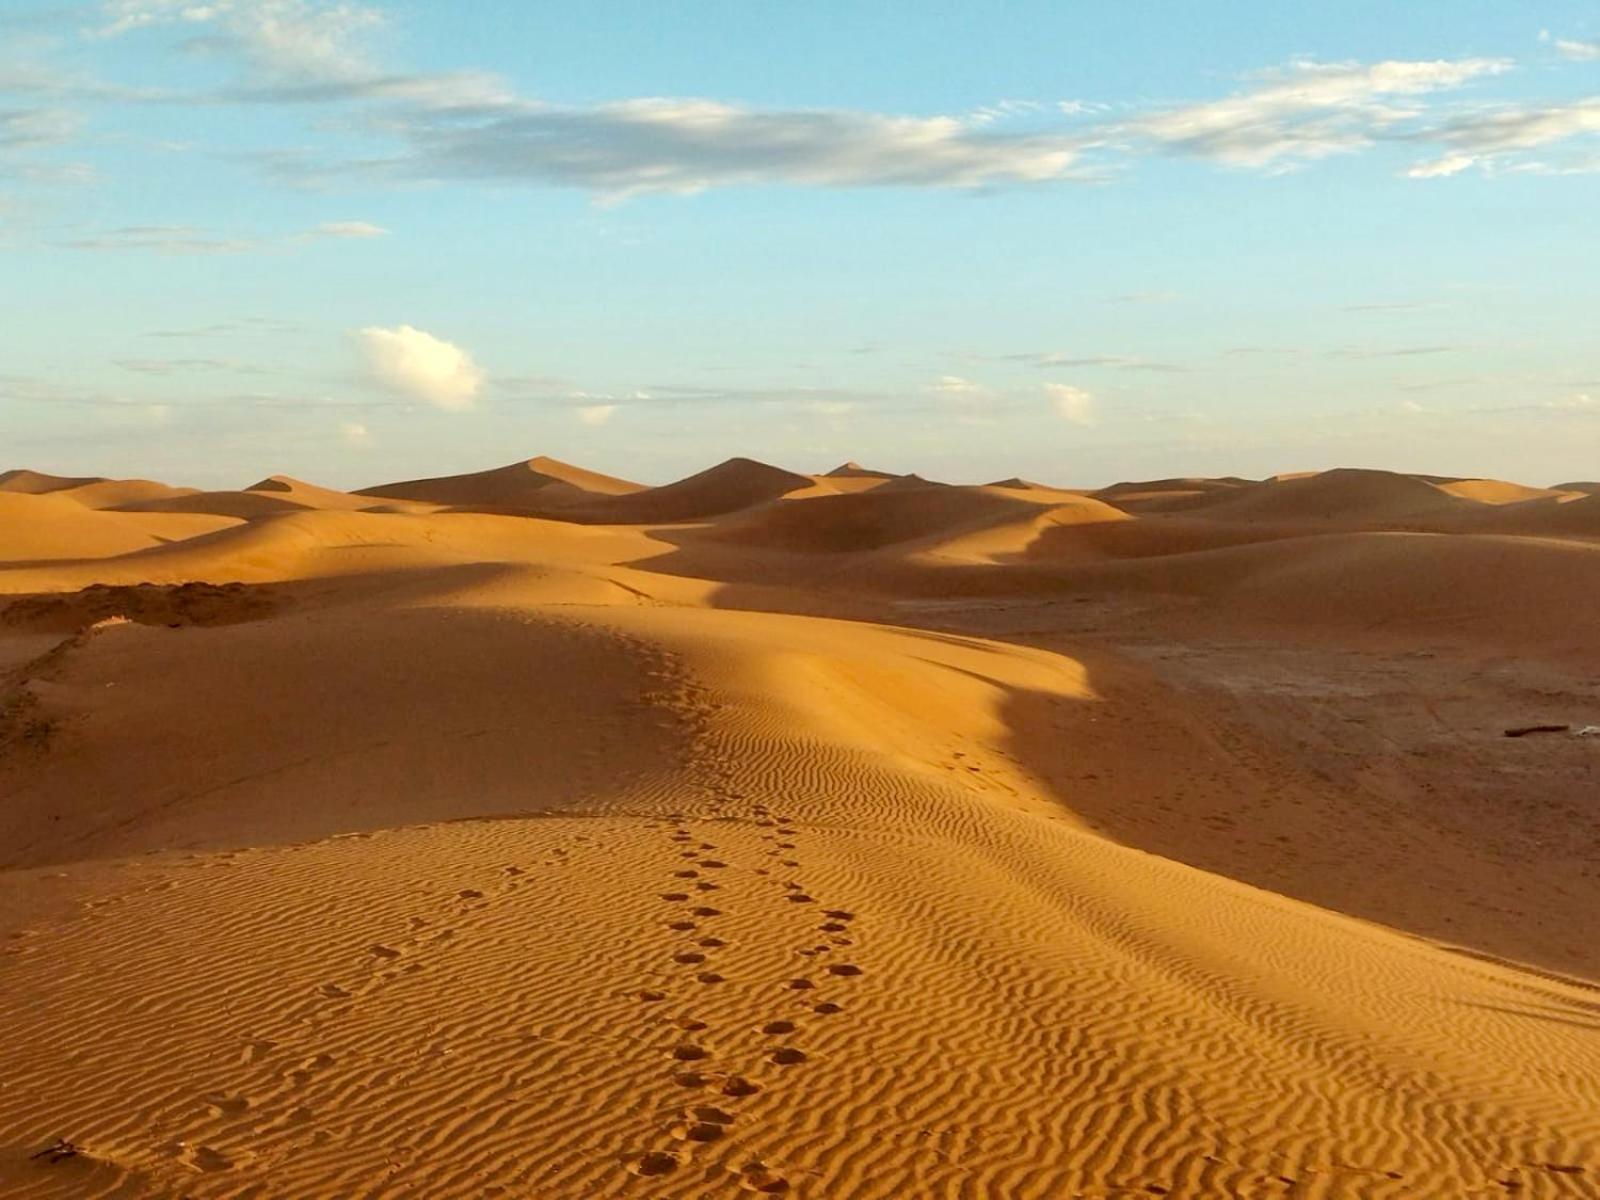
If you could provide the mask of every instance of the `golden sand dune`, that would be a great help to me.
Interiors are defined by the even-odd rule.
[[[1444,487],[1417,477],[1382,471],[1339,469],[1306,475],[1282,476],[1257,484],[1208,491],[1203,509],[1208,518],[1232,520],[1301,520],[1352,523],[1389,523],[1436,515],[1477,499],[1457,496]]]
[[[599,501],[583,507],[584,519],[609,522],[643,524],[689,522],[733,512],[798,491],[819,489],[815,479],[744,458],[734,458],[677,482]]]
[[[235,523],[227,518],[190,514],[138,514],[101,511],[84,507],[62,493],[0,493],[0,561],[14,563],[38,560],[97,558],[118,555],[214,531]]]
[[[60,495],[0,495],[45,536],[0,512],[0,873],[0,1194],[45,1197],[537,1197],[1587,1196],[1600,1178],[1600,965],[1592,778],[1600,737],[1502,736],[1508,725],[1583,724],[1593,705],[1600,542],[1571,536],[1380,531],[1428,495],[1383,477],[1174,487],[1130,491],[1264,496],[1211,521],[1208,505],[1170,513],[1033,485],[964,488],[894,481],[844,495],[803,476],[738,459],[675,485],[585,502],[574,521],[452,511],[355,512],[292,480],[246,490],[306,502],[246,519],[95,511]],[[111,538],[123,521],[229,522],[169,544]],[[1498,503],[1412,479],[1455,510],[1506,512],[1559,497]],[[491,507],[503,478],[476,497],[400,497],[400,504]]]
[[[418,502],[465,510],[540,510],[570,506],[603,497],[623,495],[642,490],[642,485],[593,472],[542,455],[522,462],[481,472],[379,485],[363,489],[355,495]]]

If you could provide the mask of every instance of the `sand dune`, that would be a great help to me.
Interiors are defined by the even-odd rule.
[[[1281,477],[1235,489],[1211,491],[1203,508],[1207,518],[1227,520],[1292,520],[1353,523],[1391,523],[1436,516],[1468,501],[1449,492],[1443,487],[1412,476],[1383,471],[1340,469],[1311,474]]]
[[[734,512],[799,491],[817,489],[815,479],[744,458],[735,458],[674,483],[588,504],[582,510],[583,518],[618,523],[649,524],[695,521]]]
[[[359,490],[356,495],[396,500],[419,501],[446,507],[473,510],[541,510],[574,505],[600,497],[624,495],[641,490],[640,485],[573,466],[548,457],[539,457],[482,472],[385,484]]]
[[[226,518],[185,514],[128,514],[84,508],[63,490],[47,493],[0,493],[0,562],[91,559],[120,555],[192,537],[234,524]]]
[[[102,477],[63,477],[26,469],[11,469],[0,473],[0,492],[37,495],[96,484],[112,482]]]
[[[229,516],[93,508],[70,494],[108,484],[21,473],[0,477],[0,796],[0,1194],[44,1197],[736,1196],[883,1197],[1589,1195],[1600,1172],[1600,957],[1594,947],[1594,737],[1504,738],[1506,725],[1592,723],[1600,561],[1587,496],[1376,472],[1124,484],[1089,495],[1014,480],[968,488],[846,467],[812,477],[741,459],[651,490],[537,459],[493,471],[342,493],[277,476],[235,493],[133,496],[120,506],[262,502]],[[58,1162],[33,1156],[60,1138],[75,1148]]]

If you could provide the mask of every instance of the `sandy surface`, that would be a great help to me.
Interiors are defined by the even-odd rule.
[[[539,458],[488,472],[338,492],[278,475],[229,493],[13,471],[0,482],[0,1195],[26,1197],[673,1197],[1594,1196],[1600,1176],[1600,736],[1575,736],[1600,719],[1600,525],[1588,490],[1352,471],[1252,481],[1165,479],[1085,493],[1016,480],[959,489],[852,465],[810,476],[738,460],[657,490]],[[1547,723],[1569,729],[1508,739],[1505,729]],[[33,1158],[61,1138],[75,1154]]]

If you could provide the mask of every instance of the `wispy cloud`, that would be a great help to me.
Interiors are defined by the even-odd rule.
[[[0,108],[0,149],[13,151],[57,146],[70,141],[82,121],[75,112],[55,107],[33,107],[29,108]]]
[[[1419,164],[1409,172],[1415,178],[1434,178],[1456,174],[1475,165],[1490,167],[1499,165],[1507,156],[1519,152],[1547,147],[1579,137],[1600,134],[1600,95],[1564,104],[1536,107],[1505,106],[1482,112],[1457,117],[1432,131],[1431,138],[1452,148],[1450,153],[1439,159]]]
[[[1477,58],[1460,60],[1386,61],[1373,64],[1298,61],[1286,68],[1264,73],[1257,87],[1220,100],[1169,107],[1122,122],[1114,131],[1121,137],[1147,143],[1166,152],[1199,156],[1235,166],[1269,169],[1363,149],[1399,125],[1423,114],[1417,98],[1509,70],[1510,63],[1502,59]]]
[[[1548,30],[1541,30],[1539,40],[1543,43],[1552,45],[1561,56],[1573,61],[1600,61],[1600,40],[1584,40],[1556,37]]]
[[[321,239],[358,240],[384,236],[389,232],[378,225],[357,221],[329,222],[300,233],[251,235],[232,234],[188,225],[136,225],[91,232],[50,243],[59,248],[88,251],[139,251],[181,255],[210,254],[237,254],[288,248],[297,243]]]
[[[389,230],[375,224],[363,221],[337,221],[323,223],[310,232],[310,236],[315,236],[346,239],[368,239],[388,236]]]
[[[1042,369],[1065,369],[1096,368],[1163,373],[1184,373],[1187,368],[1177,364],[1119,355],[1096,354],[1088,355],[1057,351],[1016,353],[997,356],[1004,361],[1020,362]]]

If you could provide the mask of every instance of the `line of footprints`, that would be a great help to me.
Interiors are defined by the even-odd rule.
[[[668,1050],[673,1081],[683,1089],[715,1095],[717,1103],[690,1103],[665,1127],[675,1148],[648,1151],[630,1161],[627,1168],[637,1176],[667,1176],[686,1163],[694,1146],[720,1141],[737,1122],[736,1103],[763,1090],[764,1085],[746,1076],[715,1068],[716,1053],[701,1035],[707,1024],[686,1014],[674,1020],[680,1036]],[[713,986],[726,981],[715,965],[715,956],[727,943],[715,934],[715,920],[723,914],[711,901],[722,886],[714,877],[730,865],[716,857],[717,847],[694,834],[682,813],[668,817],[669,838],[680,864],[671,871],[673,889],[662,893],[660,898],[673,907],[662,924],[677,937],[670,961],[698,985]],[[759,1026],[760,1034],[773,1040],[763,1062],[786,1072],[808,1062],[808,1053],[791,1039],[800,1031],[795,1020],[778,1018]],[[757,804],[753,812],[763,840],[772,844],[764,853],[783,869],[801,866],[792,856],[797,832],[786,819]],[[818,930],[827,939],[796,950],[801,957],[820,958],[853,943],[848,934],[854,914],[841,909],[822,910]],[[743,1191],[772,1195],[789,1193],[792,1184],[781,1173],[756,1157],[739,1164],[735,1176]],[[813,996],[819,979],[802,975],[779,983],[809,1013],[824,1018],[845,1011],[842,1003]],[[859,977],[863,970],[852,962],[828,961],[820,973],[825,982]],[[782,883],[784,901],[797,905],[818,904],[796,881]],[[637,993],[646,1005],[668,1001],[665,991],[647,989]],[[756,875],[772,876],[772,867],[757,867]]]

